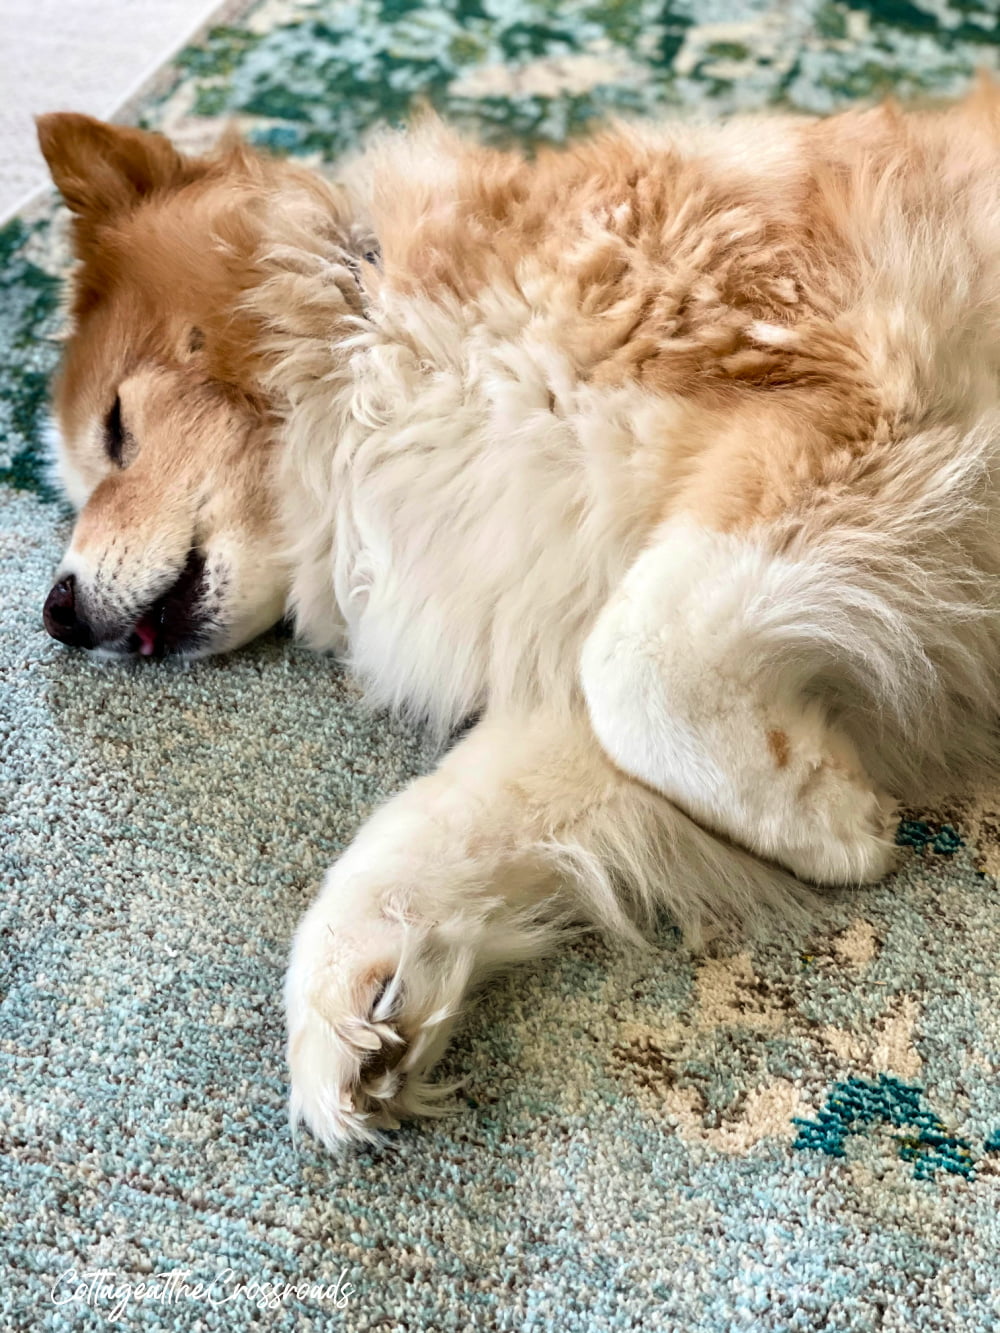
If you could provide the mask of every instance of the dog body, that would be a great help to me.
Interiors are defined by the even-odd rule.
[[[445,735],[472,714],[480,719],[434,771],[379,810],[333,869],[297,934],[286,986],[293,1112],[333,1145],[434,1105],[426,1078],[470,985],[496,967],[540,953],[581,917],[625,935],[666,907],[687,930],[795,902],[795,886],[772,862],[813,883],[864,883],[891,869],[891,809],[990,764],[1000,645],[996,464],[1000,453],[1000,102],[986,87],[959,107],[914,116],[887,107],[816,122],[764,117],[717,127],[619,128],[569,150],[528,160],[468,143],[434,121],[377,140],[328,185],[298,167],[261,158],[233,142],[206,160],[181,159],[163,140],[65,115],[42,121],[42,148],[77,221],[74,325],[58,395],[61,475],[81,514],[45,614],[56,638],[113,653],[210,652],[235,647],[289,609],[307,640],[345,656],[373,702],[405,711]]]

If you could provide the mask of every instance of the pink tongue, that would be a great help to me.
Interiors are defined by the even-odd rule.
[[[141,655],[150,656],[154,654],[156,641],[156,632],[154,626],[144,619],[136,624],[134,631],[140,641],[139,650]]]

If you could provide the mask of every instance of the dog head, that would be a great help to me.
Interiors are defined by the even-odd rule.
[[[289,574],[280,554],[274,483],[276,434],[268,404],[258,389],[253,357],[257,331],[240,300],[254,280],[254,256],[259,240],[254,205],[281,167],[232,142],[207,159],[183,157],[161,136],[66,113],[39,118],[39,140],[55,182],[72,213],[77,268],[73,279],[70,334],[53,401],[57,427],[55,473],[79,516],[43,611],[47,630],[62,643],[117,654],[200,656],[231,649],[263,631],[283,616]]]

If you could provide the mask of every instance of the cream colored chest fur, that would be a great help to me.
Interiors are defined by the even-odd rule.
[[[456,308],[413,300],[376,315],[377,326],[353,353],[333,482],[338,499],[329,567],[337,606],[346,628],[349,658],[375,701],[407,708],[445,727],[486,704],[518,704],[565,699],[575,687],[581,641],[607,596],[639,549],[657,515],[649,479],[657,464],[672,405],[635,389],[595,390],[578,381],[553,328],[499,296],[493,310],[464,315]]]

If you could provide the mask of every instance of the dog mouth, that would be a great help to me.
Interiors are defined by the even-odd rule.
[[[206,580],[205,575],[206,560],[204,554],[193,548],[175,582],[141,614],[133,626],[125,647],[127,652],[143,657],[162,657],[172,653],[191,651],[203,644],[207,637],[209,627],[205,611]]]

